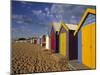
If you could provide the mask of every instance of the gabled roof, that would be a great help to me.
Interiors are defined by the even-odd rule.
[[[66,30],[67,31],[72,30],[76,30],[77,29],[77,25],[71,24],[66,24],[66,23],[62,21],[61,24],[61,28],[63,26]]]
[[[86,10],[80,21],[76,30],[74,33],[74,37],[75,36],[82,26],[82,25],[84,21],[88,15],[89,14],[94,14],[95,15],[96,14],[96,10],[94,9],[89,8],[87,9]]]
[[[60,32],[61,27],[63,27],[67,30],[65,31],[69,31],[69,29],[66,25],[64,21],[61,21],[61,26],[59,30]]]
[[[69,30],[76,30],[77,29],[77,25],[71,24],[66,24],[66,26],[67,26]]]
[[[60,23],[56,22],[52,22],[52,27],[53,27],[55,32],[58,31],[59,32],[60,27]]]

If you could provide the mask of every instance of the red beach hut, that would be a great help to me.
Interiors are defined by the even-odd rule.
[[[52,24],[51,30],[51,34],[50,32],[51,36],[51,45],[52,53],[58,53],[59,51],[59,33],[60,23],[54,22]]]

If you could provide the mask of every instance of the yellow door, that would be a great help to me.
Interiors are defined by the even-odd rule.
[[[90,68],[95,68],[95,24],[93,23],[88,25],[87,25],[82,28],[82,63],[89,67]]]
[[[60,54],[64,55],[65,57],[66,55],[66,51],[67,53],[66,48],[66,33],[64,32],[60,34]]]

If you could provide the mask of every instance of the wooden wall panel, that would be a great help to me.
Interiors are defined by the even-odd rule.
[[[67,56],[66,53],[67,55],[67,50],[66,45],[67,47],[66,43],[67,45],[66,40],[66,32],[62,32],[64,33],[60,33],[60,54],[65,55],[63,56]]]
[[[95,66],[95,27],[94,23],[87,25],[83,27],[82,28],[82,63],[91,68],[94,68]]]

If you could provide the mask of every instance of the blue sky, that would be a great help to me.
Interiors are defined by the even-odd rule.
[[[95,6],[77,5],[66,4],[62,4],[46,3],[33,2],[17,1],[12,1],[12,38],[19,38],[24,37],[26,38],[36,36],[40,36],[44,34],[46,34],[50,31],[50,27],[52,22],[59,22],[63,20],[64,22],[74,24],[78,24],[82,16],[82,15],[86,9],[87,8],[95,8]]]

